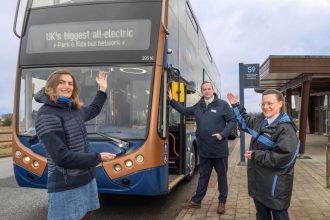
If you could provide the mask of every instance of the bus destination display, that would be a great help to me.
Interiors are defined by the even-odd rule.
[[[34,25],[30,27],[28,35],[27,47],[26,52],[30,54],[35,53],[69,52],[94,51],[117,50],[148,50],[150,45],[151,21],[146,19],[144,20],[105,21],[74,22],[68,23],[47,24],[39,25]]]

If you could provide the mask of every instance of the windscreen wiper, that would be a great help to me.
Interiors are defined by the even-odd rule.
[[[117,146],[121,148],[125,148],[129,146],[129,143],[120,139],[113,137],[109,135],[105,132],[98,132],[94,133],[87,133],[90,134],[96,134],[98,135],[106,138],[113,141]]]

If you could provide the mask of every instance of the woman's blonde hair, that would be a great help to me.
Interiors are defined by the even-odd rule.
[[[262,94],[262,96],[268,95],[271,94],[275,94],[277,99],[277,101],[281,101],[282,102],[282,106],[281,111],[282,113],[286,112],[286,109],[285,102],[283,94],[279,91],[275,89],[267,89],[269,90],[265,90]]]
[[[80,108],[83,104],[79,98],[79,89],[77,84],[76,79],[72,73],[69,70],[63,69],[59,70],[57,70],[51,73],[48,78],[45,87],[45,93],[49,96],[51,101],[56,102],[58,98],[58,97],[56,93],[56,89],[60,82],[61,76],[64,75],[70,75],[73,81],[73,87],[72,96],[70,97],[73,101],[73,104],[78,108]]]

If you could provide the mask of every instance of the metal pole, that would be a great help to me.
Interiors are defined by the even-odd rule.
[[[239,63],[239,94],[240,104],[244,106],[244,73],[243,75],[244,69],[244,65],[243,63]],[[245,160],[244,154],[245,152],[245,135],[244,131],[240,130],[240,165],[246,165]]]
[[[302,156],[305,152],[306,136],[306,134],[307,123],[308,117],[309,100],[310,94],[310,87],[311,81],[304,81],[302,86],[301,97],[301,107],[299,127],[299,132],[300,148],[300,152],[299,152]]]
[[[329,133],[328,140],[329,142],[326,149],[326,187],[329,188],[330,188],[330,135]]]

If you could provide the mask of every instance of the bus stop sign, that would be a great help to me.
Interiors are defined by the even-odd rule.
[[[239,63],[239,90],[240,104],[244,106],[244,88],[255,88],[259,87],[260,82],[259,81],[259,64],[249,64]],[[244,131],[241,130],[240,133],[240,161],[239,165],[246,165],[244,153],[245,153],[245,138]]]
[[[259,64],[242,64],[242,68],[239,69],[241,70],[240,74],[243,74],[244,84],[244,88],[255,88],[259,87]]]

